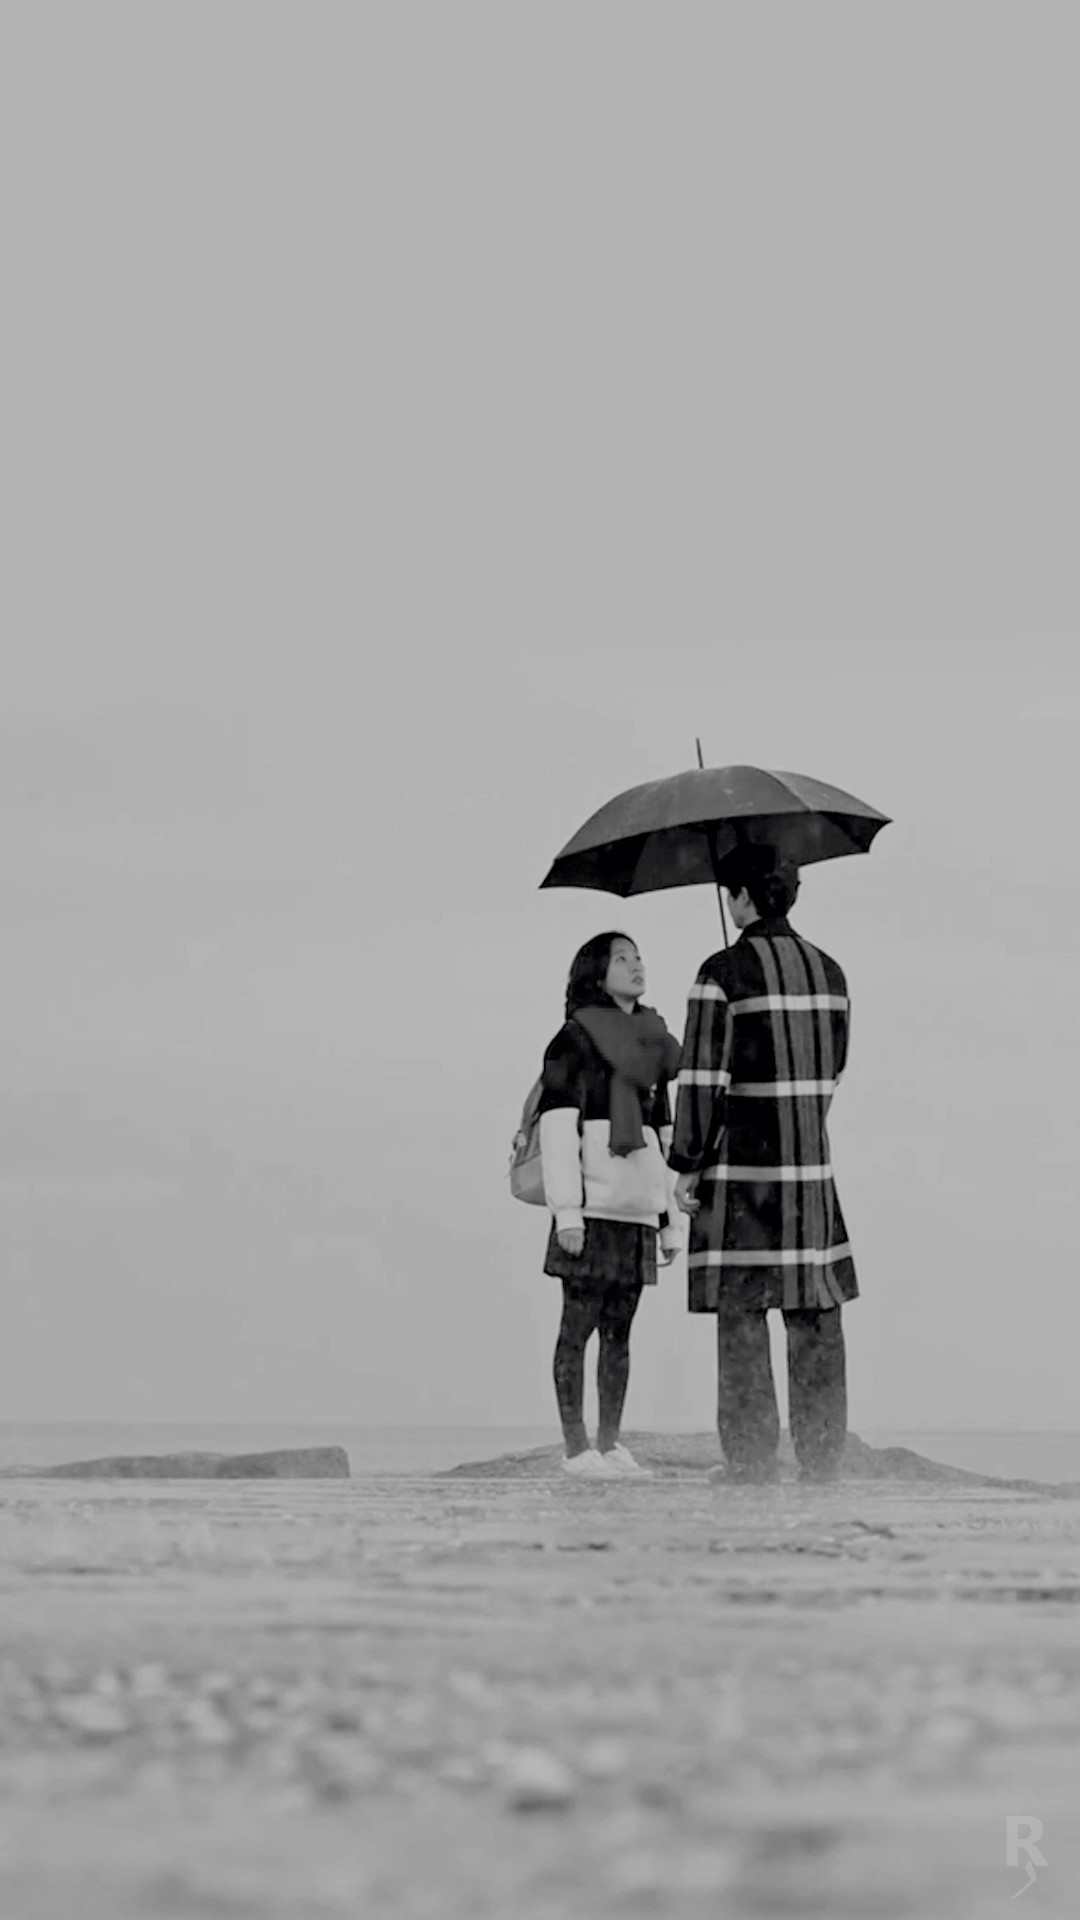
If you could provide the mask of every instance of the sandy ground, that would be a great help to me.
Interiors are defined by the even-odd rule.
[[[834,1489],[723,1489],[690,1471],[639,1484],[578,1486],[550,1474],[304,1483],[16,1483],[0,1486],[0,1912],[6,1920],[352,1920],[357,1916],[572,1920],[582,1916],[959,1916],[1080,1912],[1080,1500],[982,1489],[849,1482]],[[1009,1815],[1042,1821],[1036,1881],[1006,1855]]]

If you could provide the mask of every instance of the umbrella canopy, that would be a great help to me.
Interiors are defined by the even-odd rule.
[[[703,883],[722,884],[724,860],[746,845],[768,846],[799,866],[865,851],[890,818],[842,790],[803,775],[739,766],[695,769],[638,786],[610,801],[590,818],[559,854],[540,886],[589,888],[626,896]]]

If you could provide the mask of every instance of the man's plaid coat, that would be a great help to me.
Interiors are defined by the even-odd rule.
[[[833,1180],[826,1123],[832,1097],[847,1060],[850,1003],[841,967],[796,934],[785,920],[758,921],[729,949],[706,960],[691,991],[679,1077],[671,1165],[676,1172],[699,1174],[700,1210],[692,1217],[689,1247],[689,1307],[692,1312],[769,1308],[831,1308],[858,1295],[853,1260]]]

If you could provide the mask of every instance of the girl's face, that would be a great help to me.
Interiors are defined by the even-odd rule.
[[[608,969],[604,983],[606,991],[612,998],[638,1000],[645,990],[645,974],[643,964],[636,945],[629,939],[620,936],[612,945]]]

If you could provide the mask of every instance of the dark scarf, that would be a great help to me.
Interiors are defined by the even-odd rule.
[[[614,1005],[577,1008],[573,1017],[582,1027],[613,1071],[610,1092],[610,1151],[621,1158],[644,1146],[641,1094],[652,1090],[662,1077],[673,1078],[679,1067],[680,1049],[660,1015],[650,1008],[641,1008],[630,1016]]]

